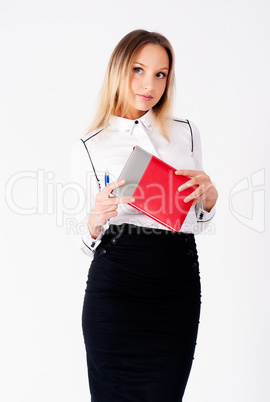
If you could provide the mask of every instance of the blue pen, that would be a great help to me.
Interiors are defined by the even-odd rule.
[[[104,179],[105,183],[105,188],[109,183],[110,181],[108,168],[106,168],[105,173]],[[108,221],[109,223],[110,219],[108,219]]]
[[[110,180],[109,176],[109,172],[107,168],[106,167],[104,179],[105,181],[105,187],[109,184]]]

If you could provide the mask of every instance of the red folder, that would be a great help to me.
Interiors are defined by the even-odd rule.
[[[130,205],[174,232],[180,231],[182,225],[192,205],[193,200],[185,203],[183,199],[196,190],[197,186],[193,186],[183,191],[179,192],[177,188],[191,178],[186,176],[175,175],[176,169],[164,162],[160,159],[144,150],[140,146],[135,146],[133,151],[121,173],[118,180],[125,179],[126,184],[114,190],[113,194],[119,196],[133,196],[136,200],[128,205]]]

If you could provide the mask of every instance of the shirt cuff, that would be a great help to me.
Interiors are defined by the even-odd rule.
[[[94,239],[94,237],[93,239],[89,232],[89,230],[87,234],[82,235],[82,241],[85,247],[86,247],[91,251],[93,252],[97,248],[100,243],[102,238],[105,231],[109,225],[107,224],[103,226],[100,233],[98,237]]]
[[[208,222],[214,217],[216,210],[215,206],[213,206],[213,208],[208,212],[203,209],[204,208],[199,208],[197,211],[197,222],[203,223]]]

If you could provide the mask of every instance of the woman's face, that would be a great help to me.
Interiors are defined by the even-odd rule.
[[[164,92],[166,87],[168,72],[169,74],[169,58],[165,49],[159,45],[151,44],[147,44],[139,51],[133,64],[129,83],[128,110],[124,117],[133,120],[142,116],[150,109],[158,103]]]

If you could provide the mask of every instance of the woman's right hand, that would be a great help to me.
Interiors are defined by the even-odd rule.
[[[101,231],[103,225],[110,219],[118,215],[117,209],[119,204],[134,202],[134,198],[130,197],[122,197],[110,196],[111,192],[116,188],[121,186],[125,184],[125,180],[120,180],[109,184],[102,190],[97,194],[95,204],[93,208],[90,213],[88,221],[88,227],[90,234],[93,239],[97,238]]]

